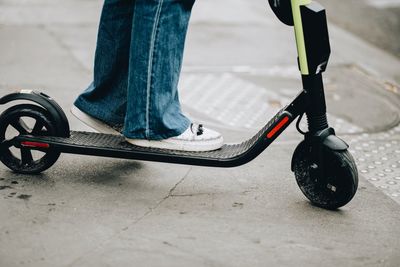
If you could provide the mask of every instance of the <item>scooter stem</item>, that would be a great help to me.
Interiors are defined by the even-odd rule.
[[[326,108],[326,102],[325,98],[323,81],[321,73],[314,75],[303,75],[302,78],[304,91],[307,93],[309,102],[306,109],[306,113],[308,124],[309,130],[312,134],[325,129],[329,127],[327,119]]]

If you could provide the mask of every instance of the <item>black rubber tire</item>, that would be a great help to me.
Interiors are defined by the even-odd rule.
[[[345,205],[351,201],[357,191],[358,185],[358,171],[354,159],[348,151],[334,151],[324,146],[322,151],[323,163],[323,169],[321,172],[324,177],[312,177],[311,170],[314,165],[311,158],[311,153],[312,147],[308,142],[303,141],[297,147],[293,156],[293,169],[297,183],[304,195],[316,206],[331,210],[337,209]]]
[[[20,104],[12,107],[3,112],[0,116],[0,143],[6,139],[6,133],[8,126],[18,121],[22,117],[27,117],[32,118],[37,122],[41,123],[40,134],[42,136],[57,136],[57,130],[55,126],[56,125],[47,111],[39,106],[27,104]],[[32,159],[32,154],[28,163],[22,161],[22,155],[20,159],[15,157],[9,148],[5,148],[0,155],[0,161],[14,172],[25,174],[38,174],[48,169],[56,162],[60,155],[60,152],[50,148],[45,151],[43,157],[36,160]],[[18,129],[19,134],[26,134],[35,135],[34,132],[21,133]],[[27,148],[23,148],[25,152],[31,154],[31,150]],[[44,132],[43,129],[47,129]]]

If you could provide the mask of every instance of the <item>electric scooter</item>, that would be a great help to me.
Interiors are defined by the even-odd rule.
[[[358,174],[356,165],[348,150],[348,145],[335,135],[335,131],[328,124],[322,74],[326,69],[331,51],[330,47],[325,8],[310,0],[268,0],[272,10],[283,23],[294,27],[298,54],[298,64],[302,77],[303,89],[293,101],[279,111],[262,129],[251,138],[241,143],[224,145],[221,149],[207,152],[188,152],[139,147],[126,143],[123,136],[88,132],[70,131],[68,120],[60,106],[50,97],[43,93],[31,90],[23,90],[0,98],[1,105],[17,100],[24,100],[30,102],[10,107],[0,115],[0,161],[16,173],[37,174],[51,167],[57,160],[61,153],[67,153],[159,162],[216,167],[236,167],[247,163],[259,155],[298,117],[297,129],[305,138],[295,149],[291,164],[291,169],[302,192],[314,205],[328,209],[336,209],[347,204],[355,195],[358,185]],[[298,125],[305,113],[308,123],[308,132],[303,132]],[[10,128],[14,130],[15,136],[6,136]],[[32,156],[39,151],[40,157],[36,158]],[[25,120],[33,121],[30,127]]]

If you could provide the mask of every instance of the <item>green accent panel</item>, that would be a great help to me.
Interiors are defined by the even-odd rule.
[[[301,74],[306,75],[310,74],[309,73],[308,65],[307,60],[307,56],[305,47],[305,43],[303,31],[302,19],[301,17],[300,6],[307,5],[311,3],[313,1],[309,0],[291,0],[293,14],[295,33],[298,54]]]

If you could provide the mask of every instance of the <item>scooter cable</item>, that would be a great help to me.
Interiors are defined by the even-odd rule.
[[[304,113],[302,113],[299,117],[296,123],[296,128],[299,133],[303,135],[306,135],[306,131],[305,133],[302,129],[301,131],[300,124],[302,119],[304,115]]]

